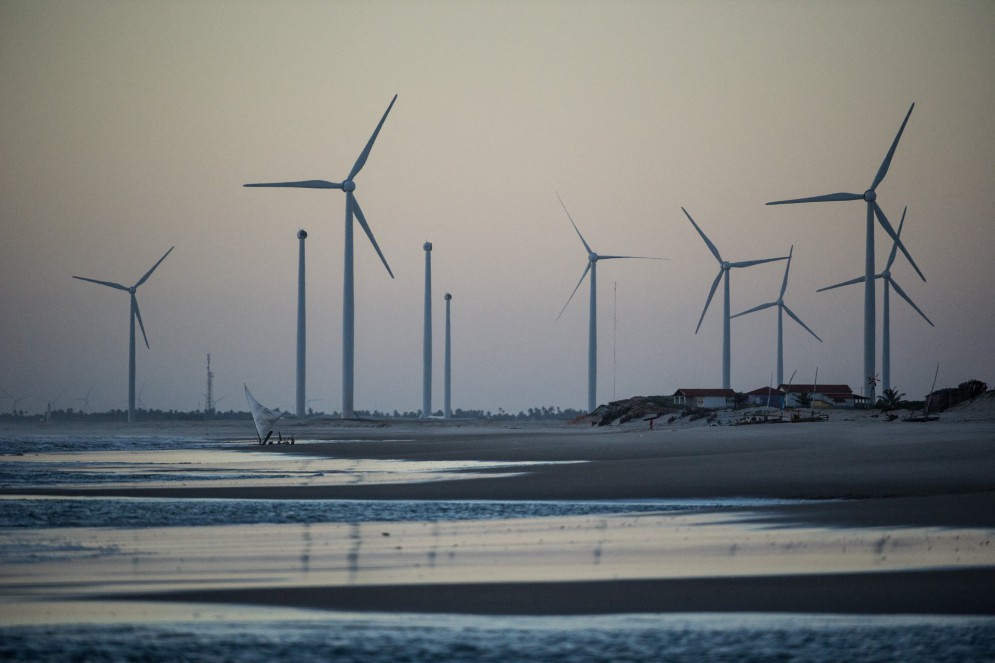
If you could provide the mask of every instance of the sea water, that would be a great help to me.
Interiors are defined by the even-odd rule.
[[[149,623],[43,625],[0,629],[0,660],[96,661],[321,661],[391,663],[406,661],[495,662],[694,661],[803,661],[810,662],[871,661],[913,663],[991,661],[995,653],[995,631],[991,620],[973,618],[793,615],[614,615],[591,617],[485,617],[438,615],[366,615],[272,610],[269,619],[230,620],[220,613],[211,618],[211,606],[204,606],[201,620]]]
[[[793,661],[995,661],[995,619],[962,617],[716,614],[696,615],[614,615],[567,617],[488,617],[453,615],[366,614],[220,605],[195,605],[149,613],[140,603],[115,610],[97,601],[79,602],[77,611],[46,620],[44,600],[32,606],[41,616],[15,614],[19,604],[0,597],[7,618],[0,620],[0,659],[5,660],[406,661]],[[676,502],[583,502],[227,500],[12,497],[0,500],[0,573],[15,574],[19,563],[67,552],[19,548],[17,532],[69,531],[95,528],[140,529],[232,525],[481,521],[514,518],[538,519],[571,516],[749,507],[751,503],[726,500]],[[183,476],[182,481],[241,482],[271,469],[241,463],[241,452],[229,451],[236,473],[217,455],[219,442],[178,436],[152,438],[47,436],[0,439],[0,486],[44,487],[115,482],[133,486],[163,482],[163,476]],[[97,452],[134,454],[131,458],[108,460]],[[295,476],[302,470],[291,461],[280,475]],[[407,472],[401,467],[378,471],[378,482],[386,474]],[[354,463],[350,472],[362,479],[362,467]],[[178,463],[172,452],[181,452],[185,460]]]

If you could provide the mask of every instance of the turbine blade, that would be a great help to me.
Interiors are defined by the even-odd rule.
[[[825,195],[802,198],[768,202],[766,205],[776,205],[802,203],[836,201],[842,201],[861,200],[864,198],[863,194],[839,192]]]
[[[821,338],[812,331],[798,316],[793,313],[787,305],[782,304],[784,309],[792,319],[793,319],[814,337],[821,342],[823,342]]]
[[[898,144],[914,107],[914,102],[910,107],[895,138],[870,187],[871,190],[875,190],[878,185],[882,182],[887,173]]]
[[[777,302],[771,302],[762,304],[747,310],[741,312],[731,316],[730,315],[730,319],[748,314],[754,312],[766,309],[777,305]]]
[[[275,183],[252,183],[242,185],[246,187],[292,188],[329,189],[341,189],[343,184],[320,180],[308,180],[306,181],[283,182]]]
[[[737,268],[741,268],[782,260],[787,260],[789,256],[782,256],[782,257],[745,261],[730,263],[730,267]]]
[[[704,241],[712,253],[719,263],[723,262],[722,258],[716,246],[711,242],[689,214],[685,208],[681,207],[682,210]]]
[[[780,292],[779,298],[783,298],[786,290],[793,251],[793,244],[789,251],[789,255],[787,261],[784,275]]]
[[[586,277],[591,267],[590,261],[588,261],[580,279],[571,294],[563,308],[560,312],[556,319],[558,321],[569,304],[572,298]]]
[[[598,258],[599,260],[618,259],[641,259],[664,260],[668,260],[665,258],[656,257],[638,256],[632,256],[610,255],[600,255],[599,253]]]
[[[897,251],[898,249],[897,244],[893,243],[885,269],[887,272],[891,268],[897,255]],[[907,210],[907,205],[903,210],[903,212],[899,227],[896,234],[900,237],[901,235]]]
[[[817,292],[820,292],[841,287],[858,283],[861,283],[865,281],[865,277],[861,276],[853,279],[818,289]],[[879,278],[876,275],[875,278]]]
[[[573,220],[562,199],[557,192],[556,194],[562,206],[570,221],[578,235],[586,251],[590,254],[594,253],[586,241],[583,237],[577,226]]]
[[[80,280],[94,283],[126,291],[130,290],[129,288],[120,284],[112,282],[104,281],[83,277],[73,276],[73,278]]]
[[[881,208],[875,200],[872,204],[879,221],[884,229],[892,238],[898,247],[903,253],[909,261],[912,266],[924,282],[926,281],[925,277],[901,241],[898,235],[894,230]]]
[[[159,265],[171,252],[175,247],[174,245],[166,252],[140,280],[136,283],[134,287],[136,288],[144,284]]]
[[[151,349],[150,348],[148,340],[142,319],[137,301],[137,296],[133,293],[131,293],[131,296],[135,314],[137,318],[147,349]]]
[[[394,275],[385,258],[368,224],[356,198],[350,191],[347,195],[351,198],[353,209],[356,217],[369,239],[391,277],[394,278]]]
[[[713,282],[703,310],[698,322],[695,332],[696,335],[700,329],[701,324],[716,290],[723,275],[723,270],[721,269]]]
[[[364,149],[358,158],[347,178],[350,181],[358,174],[365,164],[375,141],[389,113],[398,96],[395,94],[388,107],[370,138]]]
[[[935,325],[911,299],[905,292],[893,279],[889,279],[890,284],[901,297],[906,300],[909,305],[921,315],[930,325],[935,327]]]

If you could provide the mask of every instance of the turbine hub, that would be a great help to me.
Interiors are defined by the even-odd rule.
[[[355,190],[356,186],[353,180],[346,180],[342,182],[342,190],[346,192],[351,192]]]
[[[308,235],[306,231],[302,229],[297,233],[298,240],[299,239],[306,239]]]
[[[592,252],[590,253],[589,254],[589,261],[593,263],[598,261],[599,257],[597,253]]]
[[[452,299],[452,295],[450,293],[446,293],[444,296],[444,298],[446,301],[450,301]]]
[[[872,189],[870,189],[864,192],[864,200],[867,202],[874,202],[876,199],[876,192]]]
[[[891,274],[890,270],[885,269],[882,273],[882,277],[887,280],[890,279]]]
[[[136,286],[132,286],[128,288],[128,292],[133,295],[135,295],[137,291],[137,287]]]
[[[727,261],[723,261],[721,264],[721,269],[725,271],[727,271],[731,268],[731,264]]]

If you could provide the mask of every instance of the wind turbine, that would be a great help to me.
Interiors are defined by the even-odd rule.
[[[423,402],[421,418],[429,418],[431,414],[432,364],[432,317],[431,294],[431,256],[432,246],[431,242],[426,241],[423,246],[425,253],[424,315],[423,338]]]
[[[720,269],[713,282],[695,332],[697,334],[720,281],[724,281],[723,338],[723,389],[731,389],[730,367],[731,363],[730,320],[730,280],[729,273],[732,268],[742,268],[775,261],[788,260],[788,256],[747,261],[733,262],[724,261],[716,246],[708,238],[696,223],[686,209],[682,207],[682,210],[704,241],[713,255],[719,263]]]
[[[596,294],[597,284],[596,279],[597,275],[596,268],[599,260],[620,259],[651,259],[660,260],[663,258],[636,256],[600,255],[593,251],[583,237],[566,208],[561,197],[557,194],[562,206],[588,254],[588,261],[580,279],[557,318],[559,320],[574,295],[590,272],[590,296],[588,370],[588,412],[593,412],[596,407],[597,357],[597,298]]]
[[[171,247],[133,286],[127,287],[122,284],[77,276],[73,276],[73,278],[98,284],[125,291],[129,293],[131,302],[130,313],[129,356],[129,388],[128,411],[128,423],[135,422],[135,380],[136,372],[135,349],[135,321],[137,317],[146,346],[150,349],[137,301],[136,294],[137,289],[146,282],[154,271],[175,247]]]
[[[884,289],[882,319],[882,389],[887,390],[891,388],[890,377],[890,291],[892,287],[917,312],[932,326],[936,326],[918,307],[892,277],[891,268],[896,258],[899,246],[896,240],[893,244],[886,266],[882,272],[874,275],[873,279],[881,279],[884,283]],[[819,292],[866,281],[866,276],[862,276],[840,283],[818,289]],[[907,210],[907,206],[903,211],[897,234],[900,238]]]
[[[365,165],[375,141],[397,97],[395,94],[392,100],[366,145],[345,179],[341,182],[331,182],[323,180],[294,181],[290,182],[245,184],[244,187],[271,187],[342,190],[346,194],[345,217],[344,266],[343,293],[343,369],[342,418],[354,417],[354,303],[353,234],[353,216],[357,219],[391,277],[394,276],[367,222],[354,193],[356,186],[354,179]]]
[[[444,296],[446,304],[445,327],[445,344],[444,367],[444,418],[449,420],[452,416],[451,405],[451,305],[452,295],[447,292]]]
[[[863,193],[835,193],[812,197],[768,202],[771,205],[833,201],[843,201],[864,200],[867,206],[865,240],[864,341],[864,376],[871,379],[875,374],[875,291],[873,283],[874,275],[874,221],[875,215],[882,227],[891,237],[897,246],[905,255],[924,282],[925,277],[902,243],[876,200],[876,189],[886,176],[898,144],[914,106],[914,102],[910,107],[894,140],[869,188]],[[869,382],[871,403],[875,402],[875,388],[873,382]]]
[[[787,261],[784,275],[779,295],[777,301],[762,304],[732,316],[734,318],[775,306],[778,306],[777,333],[777,384],[784,384],[783,377],[783,316],[785,312],[794,320],[814,337],[822,343],[821,338],[812,331],[783,301],[787,286],[789,273],[793,252],[792,245]]]
[[[306,398],[305,386],[306,370],[306,318],[305,275],[305,241],[308,236],[306,230],[300,229],[297,234],[299,241],[298,299],[297,342],[296,391],[296,417],[303,418],[306,414],[305,408]]]

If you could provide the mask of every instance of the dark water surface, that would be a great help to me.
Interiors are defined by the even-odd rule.
[[[370,663],[408,661],[498,662],[607,661],[806,661],[815,662],[868,661],[939,662],[991,661],[995,655],[995,622],[978,619],[777,615],[613,616],[562,618],[499,618],[389,615],[371,616],[331,614],[324,618],[309,618],[303,616],[293,621],[200,623],[35,626],[0,629],[0,658],[9,660],[94,661],[360,661]]]

